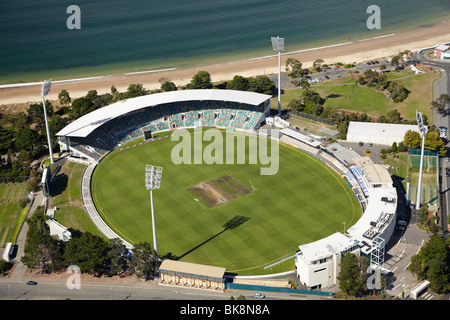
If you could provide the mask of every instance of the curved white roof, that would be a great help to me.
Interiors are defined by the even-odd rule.
[[[102,125],[115,118],[128,113],[145,107],[149,107],[169,103],[184,101],[209,100],[216,101],[226,101],[247,104],[257,106],[272,97],[269,95],[252,92],[232,90],[208,89],[196,89],[192,90],[183,90],[152,94],[120,101],[96,110],[85,115],[72,122],[56,134],[58,136],[81,137],[85,137]]]

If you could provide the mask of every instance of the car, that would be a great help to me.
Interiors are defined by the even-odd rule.
[[[407,225],[406,221],[402,220],[400,220],[397,222],[399,226],[406,226]]]
[[[360,148],[361,147],[362,147],[364,143],[361,141],[359,143]]]
[[[368,146],[371,147],[372,145],[371,141],[370,143],[369,141]]]
[[[406,230],[405,227],[401,226],[397,226],[396,225],[395,230],[400,231],[405,231]]]
[[[261,293],[255,293],[255,295],[254,296],[259,299],[264,299],[265,297],[265,295]]]
[[[37,282],[33,281],[30,280],[29,282],[28,280],[26,284],[29,285],[33,285],[33,286],[37,285]]]

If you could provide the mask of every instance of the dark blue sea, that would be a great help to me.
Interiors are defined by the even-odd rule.
[[[450,17],[450,0],[371,1],[361,0],[325,0],[321,1],[303,0],[169,0],[164,1],[142,0],[127,1],[123,0],[96,1],[78,0],[0,0],[0,83],[39,81],[47,78],[62,79],[179,67],[197,64],[214,63],[255,57],[273,54],[270,38],[275,35],[285,38],[285,51],[292,51],[362,39],[438,23]],[[365,24],[370,15],[366,12],[369,5],[378,5],[381,10],[381,30],[369,30]],[[81,29],[68,29],[66,23],[70,15],[66,11],[71,4],[80,7]]]

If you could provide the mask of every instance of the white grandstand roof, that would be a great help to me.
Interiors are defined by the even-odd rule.
[[[305,260],[310,262],[315,261],[329,257],[334,253],[341,253],[346,251],[350,249],[355,245],[355,241],[350,237],[345,236],[341,233],[337,232],[327,237],[311,243],[300,245],[299,248]]]
[[[68,125],[56,134],[58,136],[81,137],[85,137],[102,125],[115,118],[133,111],[146,107],[156,106],[157,105],[182,101],[196,101],[205,100],[234,102],[257,106],[272,97],[269,95],[251,92],[232,90],[206,89],[196,89],[194,90],[183,90],[152,94],[120,101],[96,110],[81,117]]]
[[[361,242],[364,241],[370,245],[377,235],[381,235],[385,230],[387,226],[392,219],[395,219],[397,203],[397,195],[395,187],[389,188],[372,188],[369,190],[370,194],[368,200],[367,208],[362,216],[354,225],[347,229],[352,238],[356,239]],[[373,229],[374,236],[371,240],[363,235],[370,229]],[[383,197],[390,199],[395,199],[395,202],[387,202],[382,200]],[[386,224],[380,223],[383,217],[389,218]]]
[[[284,130],[283,128],[280,132],[289,136],[300,141],[309,145],[313,147],[319,147],[321,144],[321,142],[316,140],[312,138],[302,134],[296,131],[286,128]]]

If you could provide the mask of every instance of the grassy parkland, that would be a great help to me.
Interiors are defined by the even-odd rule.
[[[339,78],[327,80],[320,83],[312,84],[310,89],[317,92],[324,99],[323,104],[324,108],[328,107],[349,112],[365,113],[370,117],[375,119],[393,110],[398,110],[403,118],[411,120],[415,119],[416,109],[428,117],[430,123],[433,123],[433,113],[430,108],[430,104],[433,100],[433,84],[440,76],[439,72],[428,72],[416,74],[413,71],[403,70],[401,71],[389,72],[385,73],[387,77],[388,81],[399,81],[408,89],[409,93],[407,98],[401,102],[395,102],[387,96],[385,92],[376,89],[372,87],[357,85],[354,78],[350,75]],[[281,97],[282,108],[286,110],[290,101],[300,97],[304,89],[298,87],[285,90]],[[271,102],[272,107],[277,105],[277,99],[275,96]],[[361,74],[354,74],[357,77]]]

